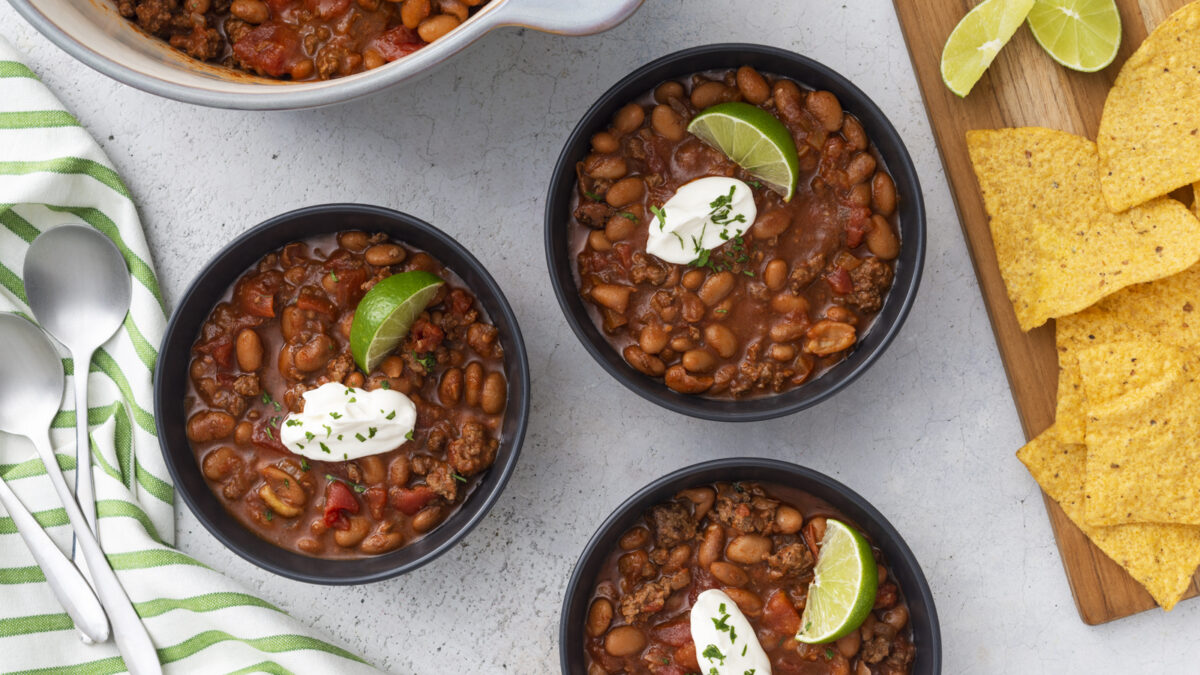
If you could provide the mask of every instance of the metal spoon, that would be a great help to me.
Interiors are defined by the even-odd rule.
[[[80,572],[66,557],[5,482],[0,478],[0,502],[16,525],[19,533],[29,548],[55,596],[88,642],[106,642],[109,637],[109,627],[107,617],[93,591]]]
[[[61,360],[47,336],[29,321],[12,314],[0,314],[0,383],[0,431],[27,437],[32,441],[44,465],[56,493],[63,504],[78,544],[91,572],[98,596],[111,621],[115,640],[128,670],[134,675],[162,673],[154,645],[88,525],[66,482],[50,443],[49,427],[59,408],[63,393],[64,373]]]
[[[36,238],[27,251],[23,270],[29,306],[42,328],[67,348],[73,358],[76,420],[76,456],[75,495],[91,531],[98,537],[93,473],[88,431],[88,374],[93,353],[119,329],[130,307],[131,297],[130,274],[120,252],[111,239],[93,228],[79,225],[64,225],[47,230]]]

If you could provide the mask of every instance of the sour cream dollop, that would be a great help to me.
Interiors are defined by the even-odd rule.
[[[349,387],[336,383],[328,383],[307,392],[303,396],[305,403],[303,412],[289,414],[280,425],[280,440],[292,453],[320,461],[345,461],[395,450],[410,438],[416,422],[416,407],[410,399],[400,392],[384,389],[368,390]]]
[[[724,177],[704,177],[692,181],[680,187],[650,222],[646,251],[667,262],[677,264],[686,264],[699,258],[703,251],[715,249],[744,232],[755,222],[757,211],[751,188],[745,183],[737,179]]]
[[[690,631],[702,672],[720,675],[744,675],[751,672],[755,675],[771,675],[770,661],[757,639],[755,631],[733,600],[721,590],[711,589],[703,592],[698,596],[690,612]]]

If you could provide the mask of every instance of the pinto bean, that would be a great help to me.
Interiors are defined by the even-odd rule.
[[[502,373],[495,371],[488,374],[483,383],[480,401],[480,407],[486,414],[498,414],[504,410],[507,399],[507,383]]]
[[[866,152],[860,152],[853,157],[847,166],[846,171],[847,180],[849,185],[854,185],[862,183],[873,176],[875,172],[876,164],[875,158]]]
[[[639,336],[639,345],[645,353],[657,355],[665,349],[669,340],[669,335],[661,325],[655,324],[647,324],[641,330]]]
[[[700,287],[704,280],[705,276],[704,271],[697,269],[693,269],[683,274],[680,283],[686,289],[694,291]]]
[[[866,235],[866,243],[869,250],[877,257],[882,260],[891,260],[897,257],[900,251],[900,244],[890,224],[883,216],[876,214],[871,217],[871,228]]]
[[[654,107],[651,113],[651,126],[656,133],[673,142],[681,141],[687,134],[687,122],[669,105],[661,104]]]
[[[681,393],[692,394],[702,393],[713,385],[713,378],[708,376],[692,375],[681,365],[677,364],[666,369],[665,382],[668,387]]]
[[[596,599],[589,608],[586,624],[586,630],[589,636],[593,637],[597,637],[603,634],[608,628],[611,623],[614,613],[614,608],[612,602],[606,598],[601,597]]]
[[[749,581],[749,577],[741,567],[735,564],[723,561],[714,561],[708,568],[710,572],[718,581],[727,586],[741,586],[745,584]]]
[[[729,87],[722,82],[711,81],[700,84],[692,90],[690,98],[692,105],[699,110],[703,110],[716,104],[733,100],[739,92]]]
[[[775,513],[774,524],[777,531],[786,534],[793,534],[799,531],[803,524],[803,517],[799,510],[785,504],[779,506]]]
[[[404,0],[400,10],[400,17],[403,24],[410,30],[415,30],[423,20],[429,16],[431,12],[431,0]]]
[[[708,306],[716,305],[733,291],[736,279],[732,272],[726,270],[708,277],[697,293],[698,297]]]
[[[360,544],[370,531],[370,521],[366,518],[362,516],[353,516],[349,518],[349,528],[345,530],[335,530],[334,535],[335,543],[344,548],[354,548]]]
[[[641,526],[632,528],[622,535],[618,543],[620,548],[627,551],[637,549],[643,547],[649,540],[649,532],[647,528]]]
[[[368,263],[375,266],[389,266],[399,264],[408,256],[404,248],[396,244],[377,244],[367,249],[364,256]]]
[[[712,523],[705,530],[704,535],[697,552],[697,562],[702,567],[707,568],[721,556],[724,543],[724,533],[722,527],[718,524]]]
[[[280,319],[280,330],[285,340],[289,342],[303,331],[306,320],[303,310],[301,310],[294,305],[289,305],[283,309]]]
[[[467,404],[471,406],[478,406],[480,402],[484,380],[484,372],[482,366],[479,362],[471,362],[466,367],[464,371],[464,399]]]
[[[612,185],[605,194],[605,199],[608,204],[616,208],[623,207],[640,199],[645,192],[645,181],[641,178],[636,176],[623,178]]]
[[[727,327],[721,324],[714,323],[705,327],[704,332],[704,337],[706,345],[716,351],[719,356],[725,359],[732,358],[736,353],[738,349],[738,340],[735,334]]]
[[[369,244],[369,236],[363,231],[354,230],[340,233],[337,238],[338,242],[341,247],[351,251],[363,251]]]
[[[623,625],[612,629],[605,638],[604,649],[609,655],[621,657],[635,655],[646,646],[647,640],[644,634],[637,628],[631,625]]]
[[[294,363],[296,368],[304,372],[313,372],[324,368],[335,353],[335,346],[331,338],[323,333],[311,337],[307,342],[294,352]]]
[[[411,459],[406,455],[399,455],[388,465],[388,475],[387,480],[389,485],[395,487],[406,487],[411,475]]]
[[[789,270],[787,261],[777,258],[769,262],[763,272],[763,281],[767,288],[772,291],[779,291],[786,283]]]
[[[780,314],[806,314],[809,308],[808,300],[805,297],[794,295],[789,292],[783,292],[773,297],[770,304],[773,311]]]
[[[775,209],[761,214],[756,220],[750,231],[756,239],[769,239],[783,233],[792,223],[792,214],[784,209]]]
[[[798,120],[803,109],[804,96],[796,83],[789,80],[780,79],[773,85],[772,92],[777,109],[783,119],[794,123]]]
[[[404,533],[393,531],[391,522],[384,522],[376,530],[364,540],[360,546],[361,551],[369,555],[378,555],[396,549],[404,543]]]
[[[232,473],[239,470],[244,464],[243,460],[230,448],[226,446],[222,446],[205,455],[202,462],[202,470],[206,478],[213,481],[222,481]]]
[[[685,93],[683,85],[675,81],[668,81],[659,85],[654,92],[654,99],[657,103],[664,104],[668,104],[671,98],[677,98],[682,99]]]
[[[417,28],[417,33],[424,42],[431,43],[444,36],[456,28],[462,22],[456,17],[449,14],[437,14],[439,15],[429,17],[420,23]]]
[[[610,241],[619,241],[631,237],[637,231],[638,223],[618,213],[609,218],[603,231],[606,237]]]
[[[852,116],[846,115],[843,120],[841,131],[842,135],[853,149],[857,151],[862,151],[866,150],[869,144],[867,136],[860,122]]]
[[[457,405],[461,399],[464,382],[463,372],[460,368],[454,367],[448,369],[444,374],[439,385],[439,397],[442,404],[451,407]]]
[[[768,334],[773,341],[780,343],[790,342],[799,338],[806,334],[808,327],[806,323],[792,318],[785,318],[771,326]]]
[[[243,421],[238,423],[235,429],[234,436],[235,443],[242,445],[251,444],[253,432],[253,425],[248,421]]]
[[[787,344],[772,344],[768,351],[768,356],[775,361],[783,362],[787,362],[791,360],[795,357],[795,348]]]
[[[633,290],[630,286],[611,284],[597,284],[590,290],[590,296],[597,304],[622,314],[627,310],[630,296]]]
[[[628,172],[626,160],[622,156],[613,154],[592,154],[585,159],[583,169],[586,174],[595,178],[609,180],[616,180],[625,176]]]
[[[730,541],[725,550],[725,557],[729,560],[734,562],[748,565],[760,562],[770,555],[772,550],[772,543],[770,539],[762,535],[750,534],[744,534],[736,537]]]
[[[871,200],[871,185],[867,182],[862,182],[852,186],[846,195],[846,201],[851,205],[865,208],[870,206]]]
[[[679,294],[681,310],[681,318],[686,322],[691,323],[695,323],[704,318],[705,312],[705,305],[696,294],[685,291]]]
[[[752,618],[756,618],[762,614],[763,602],[760,596],[753,592],[748,590],[734,587],[722,589],[734,602],[743,613]]]
[[[809,353],[820,356],[824,356],[840,352],[853,346],[856,341],[856,332],[854,327],[845,323],[822,319],[808,329],[806,335],[807,339],[803,348]]]
[[[805,103],[805,107],[818,121],[827,132],[837,131],[842,127],[844,114],[840,103],[835,95],[827,91],[814,91],[807,96]]]
[[[235,346],[237,361],[240,369],[247,372],[254,372],[261,368],[263,360],[263,345],[257,333],[252,328],[244,328],[238,333]]]
[[[707,373],[712,371],[717,366],[717,361],[714,355],[706,349],[701,348],[690,350],[684,353],[681,358],[681,363],[686,370],[692,373]]]
[[[369,485],[374,485],[384,483],[386,472],[382,459],[377,455],[369,455],[361,458],[356,462],[360,469],[362,482]]]
[[[872,206],[880,215],[889,216],[894,212],[896,205],[896,191],[894,182],[891,176],[883,171],[878,171],[871,181],[872,197]]]
[[[662,376],[666,369],[664,362],[657,357],[647,353],[640,347],[636,345],[629,345],[623,351],[623,355],[627,362],[636,369],[644,374],[655,377]]]
[[[593,250],[600,251],[607,251],[612,249],[612,243],[603,230],[591,230],[588,235],[588,244]]]
[[[677,496],[682,497],[693,503],[694,507],[693,516],[696,520],[700,520],[708,513],[715,502],[716,494],[712,488],[706,487],[699,487],[681,491]]]
[[[198,412],[188,420],[186,431],[187,436],[191,441],[199,443],[224,439],[234,432],[236,420],[232,415],[222,411],[209,410]]]
[[[424,533],[428,532],[441,523],[446,514],[445,510],[439,505],[430,505],[423,509],[414,516],[411,522],[414,531],[420,533]]]
[[[629,103],[616,112],[613,122],[613,127],[619,132],[623,134],[627,134],[633,131],[642,125],[645,117],[645,111],[638,103]]]
[[[764,78],[753,68],[749,66],[741,66],[736,73],[736,83],[746,101],[755,105],[762,105],[770,96],[771,91]]]
[[[234,0],[230,6],[230,12],[233,16],[250,24],[257,25],[267,21],[270,17],[270,12],[266,3],[259,0]]]
[[[858,652],[861,645],[861,631],[855,630],[836,641],[837,650],[847,659],[853,658]]]
[[[275,513],[286,518],[296,517],[302,513],[302,509],[286,502],[279,497],[274,491],[270,484],[265,484],[260,487],[258,494],[259,498]]]
[[[597,133],[592,138],[591,143],[594,151],[600,153],[612,153],[617,151],[620,146],[619,141],[610,133],[605,131]]]

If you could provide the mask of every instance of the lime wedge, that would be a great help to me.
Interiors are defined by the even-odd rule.
[[[870,613],[875,601],[878,582],[876,563],[869,544],[861,534],[840,521],[829,519],[820,547],[813,580],[809,585],[807,602],[801,621],[801,628],[795,637],[797,641],[813,644],[828,643],[843,637],[859,627]]]
[[[686,129],[709,145],[721,151],[750,174],[784,197],[785,202],[792,198],[798,178],[798,153],[790,132],[780,120],[766,111],[751,104],[740,102],[728,102],[709,107],[695,116]]]
[[[945,85],[958,96],[965,97],[987,69],[1001,49],[1009,40],[1025,19],[1034,4],[1034,0],[985,0],[963,17],[948,38],[943,50],[941,62],[941,73]]]
[[[365,374],[375,370],[387,355],[395,349],[408,333],[417,316],[426,308],[444,282],[436,276],[427,272],[414,270],[396,274],[383,279],[368,291],[357,306],[351,328],[350,339],[351,350],[356,363]]]
[[[1035,0],[1027,20],[1034,37],[1053,59],[1065,67],[1084,72],[1093,72],[1103,69],[1113,62],[1120,46],[1122,29],[1120,17],[1115,0]]]

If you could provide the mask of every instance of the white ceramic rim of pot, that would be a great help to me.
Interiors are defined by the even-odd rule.
[[[567,35],[587,35],[607,30],[627,19],[644,0],[522,0],[493,0],[460,26],[432,44],[378,69],[331,80],[293,83],[254,76],[194,60],[120,16],[111,0],[11,0],[12,6],[46,38],[93,69],[127,85],[174,100],[212,107],[251,110],[276,110],[309,108],[341,103],[369,95],[403,81],[424,74],[496,28],[509,26]]]

